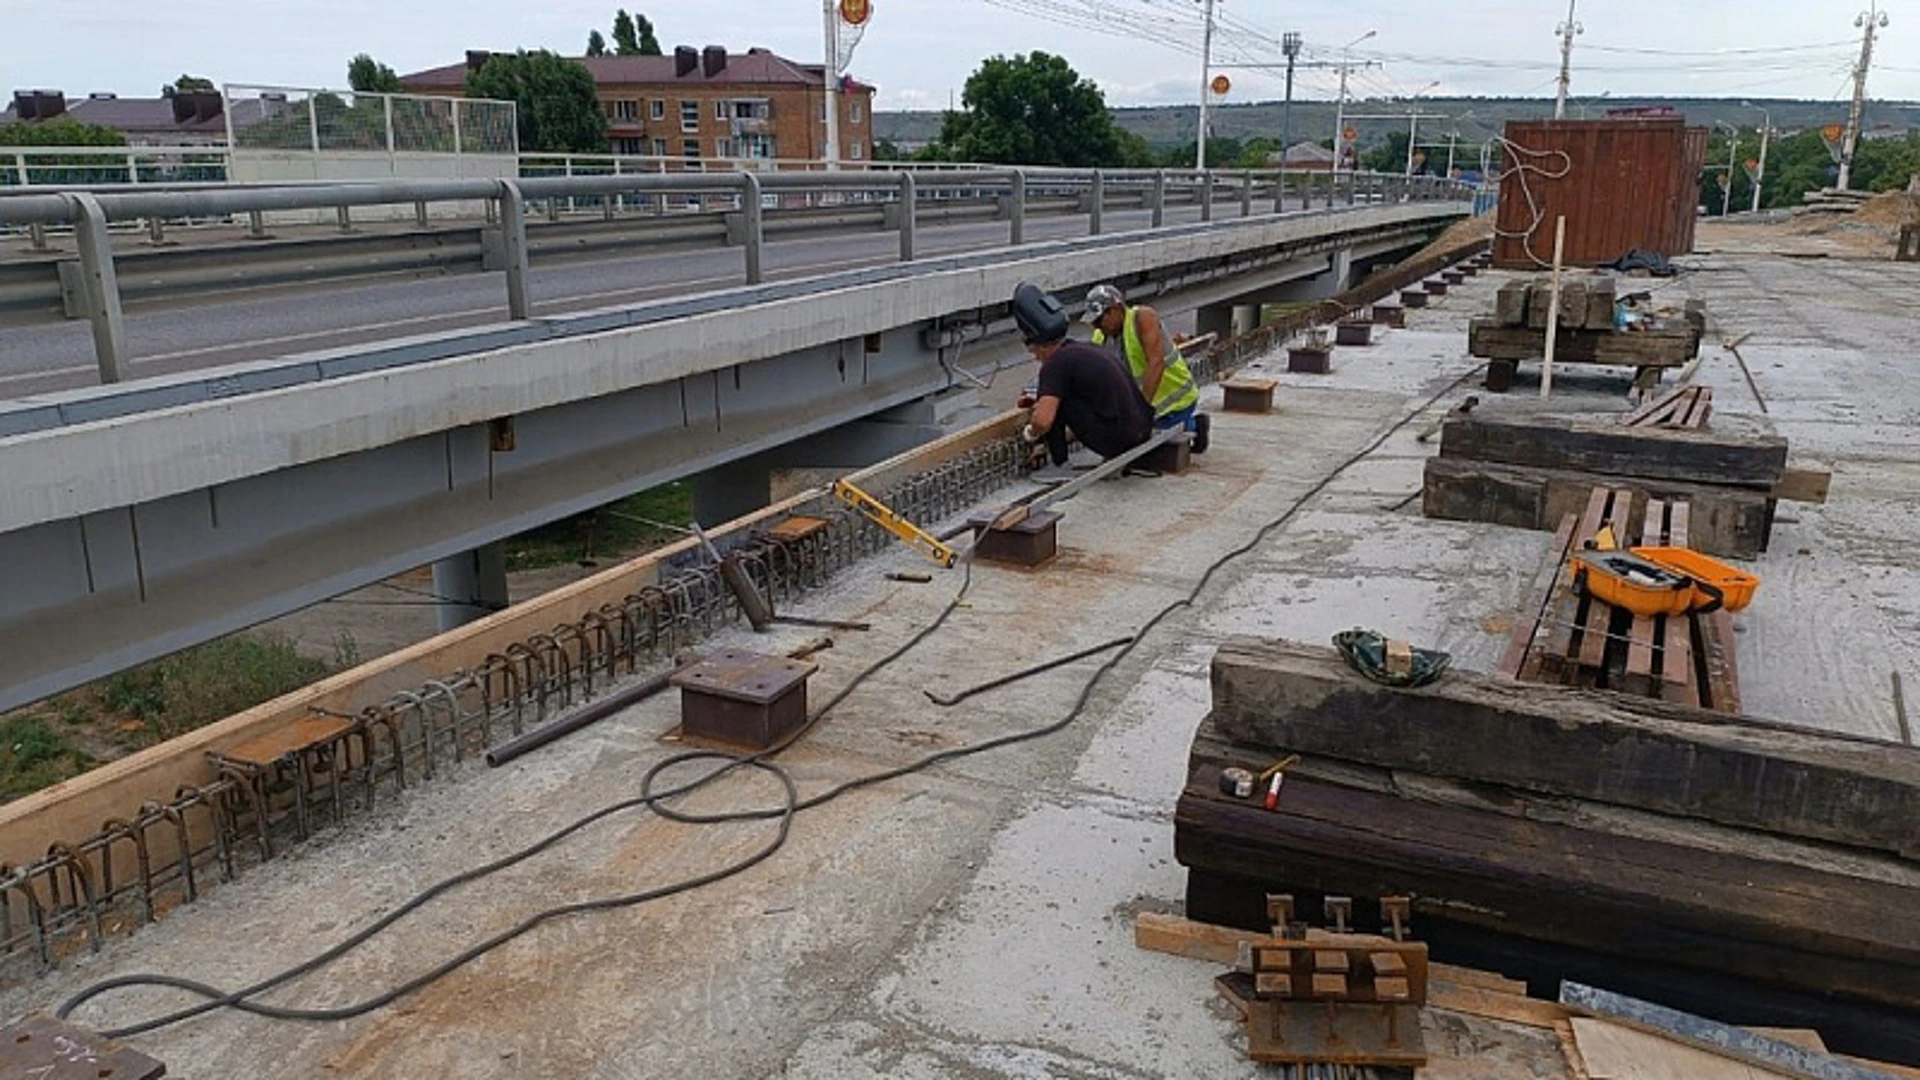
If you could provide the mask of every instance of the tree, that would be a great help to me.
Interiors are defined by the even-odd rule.
[[[962,98],[963,110],[946,112],[938,139],[929,149],[932,158],[948,160],[1072,167],[1107,167],[1122,164],[1126,151],[1099,87],[1077,74],[1063,58],[1038,51],[1028,54],[990,57],[967,79]]]
[[[1406,171],[1409,136],[1406,131],[1389,131],[1384,141],[1361,154],[1360,159],[1362,168],[1373,172],[1392,173],[1402,173]]]
[[[589,57],[601,57],[606,55],[607,51],[605,39],[598,30],[592,30],[589,35],[585,55]]]
[[[624,56],[639,55],[662,55],[662,50],[657,39],[653,25],[643,14],[631,15],[621,8],[616,14],[612,29],[616,55]]]
[[[172,83],[163,86],[161,93],[163,98],[173,98],[177,93],[200,92],[212,92],[217,88],[211,79],[184,74]]]
[[[544,50],[520,51],[514,54],[496,54],[467,78],[466,88],[468,96],[510,100],[517,102],[519,143],[522,152],[566,152],[603,153],[607,150],[606,119],[598,100],[593,77],[584,65]]]
[[[355,56],[348,65],[347,76],[349,85],[355,92],[393,94],[402,92],[403,88],[397,73],[390,67],[373,59],[369,54],[362,53]]]
[[[0,124],[0,146],[34,147],[53,146],[114,146],[127,144],[124,135],[113,128],[85,123],[68,116],[58,116],[51,119],[28,122],[15,122]],[[124,179],[124,167],[121,172]]]

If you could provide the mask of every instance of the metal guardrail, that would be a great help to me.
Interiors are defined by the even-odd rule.
[[[914,260],[921,185],[936,185],[944,194],[997,199],[1008,222],[1008,246],[1023,245],[1030,199],[1048,195],[1074,195],[1092,236],[1104,232],[1104,212],[1118,190],[1139,190],[1156,229],[1163,225],[1170,186],[1189,188],[1204,221],[1212,221],[1217,191],[1237,197],[1241,217],[1253,217],[1256,202],[1270,202],[1274,214],[1286,212],[1289,197],[1297,194],[1304,209],[1324,197],[1325,206],[1381,201],[1464,200],[1472,189],[1440,178],[1374,174],[1327,174],[1323,192],[1312,174],[1245,171],[1048,170],[1015,168],[927,173],[921,171],[614,175],[505,179],[471,179],[273,186],[220,186],[131,189],[0,195],[0,228],[25,226],[41,241],[47,226],[72,226],[78,257],[73,290],[91,327],[100,382],[125,382],[130,376],[124,306],[109,229],[116,222],[248,217],[257,232],[267,212],[333,209],[345,227],[355,207],[458,202],[487,204],[506,286],[506,317],[517,322],[530,317],[528,219],[529,203],[634,196],[718,196],[731,198],[739,221],[728,226],[743,250],[745,283],[763,282],[767,199],[785,192],[855,194],[892,203],[901,262]],[[1309,178],[1301,188],[1288,184],[1288,176]]]

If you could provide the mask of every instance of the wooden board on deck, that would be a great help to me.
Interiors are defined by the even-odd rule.
[[[1591,1080],[1795,1080],[1790,1074],[1771,1071],[1600,1019],[1575,1016],[1571,1021],[1579,1055]]]
[[[1560,331],[1556,339],[1556,363],[1563,362],[1642,367],[1681,367],[1698,355],[1699,336],[1690,329],[1646,332],[1577,329]],[[1491,319],[1473,319],[1469,325],[1469,353],[1478,358],[1519,361],[1538,360],[1544,356],[1544,328],[1501,326]]]
[[[1528,467],[1580,471],[1618,477],[1675,480],[1693,483],[1746,486],[1767,492],[1780,482],[1787,468],[1788,441],[1774,434],[1622,425],[1611,421],[1552,416],[1496,416],[1477,411],[1467,415],[1449,415],[1442,424],[1440,456]]]
[[[1212,666],[1212,725],[1235,742],[1442,777],[1579,798],[1920,858],[1920,754],[1895,754],[1859,737],[1718,716],[1649,699],[1517,682],[1456,669],[1434,685],[1410,689],[1382,688],[1352,671],[1332,648],[1234,637],[1218,647]]]

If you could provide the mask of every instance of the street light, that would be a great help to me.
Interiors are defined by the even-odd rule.
[[[1409,139],[1405,171],[1406,176],[1411,177],[1413,173],[1415,149],[1417,141],[1417,124],[1419,116],[1416,102],[1419,97],[1441,85],[1441,80],[1434,80],[1409,96]]]
[[[1756,172],[1753,181],[1753,191],[1751,207],[1752,212],[1757,213],[1761,208],[1762,191],[1765,179],[1771,128],[1770,112],[1766,109],[1755,105],[1749,101],[1742,101],[1742,106],[1762,112],[1763,118],[1762,136]]]
[[[1348,85],[1348,77],[1352,66],[1351,53],[1353,47],[1376,36],[1377,30],[1371,29],[1342,47],[1343,60],[1340,66],[1340,80],[1339,97],[1336,114],[1336,130],[1334,144],[1333,172],[1337,174],[1342,168],[1345,122],[1344,106],[1346,102]]]

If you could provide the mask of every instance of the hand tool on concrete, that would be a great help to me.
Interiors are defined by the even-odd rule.
[[[910,583],[930,583],[933,579],[932,575],[922,572],[912,572],[894,571],[886,574],[887,580]]]
[[[497,767],[538,748],[617,713],[658,693],[670,686],[676,674],[701,662],[702,657],[695,655],[684,659],[672,668],[585,705],[578,710],[541,727],[527,731],[488,750],[485,757],[489,767]],[[789,659],[802,659],[834,646],[831,637],[816,637],[786,654]]]
[[[755,632],[764,632],[775,619],[771,604],[760,593],[743,563],[735,553],[722,558],[697,522],[693,522],[691,528],[707,557],[717,564],[723,581],[735,597]]]
[[[788,615],[774,615],[771,621],[775,623],[807,627],[862,632],[871,631],[871,624],[866,622],[846,621],[812,618]]]
[[[952,548],[923,530],[848,481],[842,479],[835,481],[832,490],[835,497],[890,533],[915,550],[919,551],[944,568],[950,568],[957,556]]]

